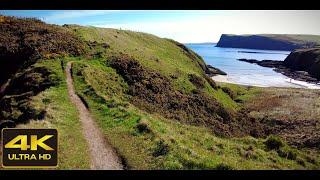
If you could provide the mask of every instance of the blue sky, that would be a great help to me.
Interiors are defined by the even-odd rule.
[[[257,34],[266,33],[289,34],[320,34],[320,11],[221,11],[148,11],[112,10],[108,11],[102,10],[49,10],[0,10],[0,14],[23,17],[36,17],[48,23],[63,25],[64,24],[81,24],[79,25],[127,29],[154,34],[163,37],[171,38],[184,43],[191,42],[217,42],[222,33],[235,34]]]

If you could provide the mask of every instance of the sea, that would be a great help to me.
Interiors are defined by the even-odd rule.
[[[290,51],[261,50],[254,49],[234,48],[226,48],[216,47],[215,43],[201,43],[197,44],[184,44],[189,48],[201,56],[207,64],[211,65],[227,73],[227,76],[220,76],[213,77],[214,80],[231,83],[244,85],[264,87],[284,87],[301,88],[320,89],[320,85],[313,84],[301,81],[294,80],[288,77],[274,71],[272,68],[262,67],[258,65],[240,61],[236,60],[241,58],[261,60],[276,60],[283,61],[290,53]]]

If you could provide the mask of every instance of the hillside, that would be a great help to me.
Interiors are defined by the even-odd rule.
[[[316,35],[301,35],[279,34],[268,34],[246,35],[236,35],[222,34],[218,43],[217,42],[217,47],[241,48],[253,49],[276,50],[291,51],[295,49],[307,48],[311,48],[316,47],[320,45],[320,36]]]
[[[251,116],[242,103],[256,96],[256,89],[241,87],[230,87],[217,84],[207,74],[211,72],[200,56],[178,42],[143,33],[105,28],[86,27],[74,25],[53,26],[34,19],[19,19],[11,17],[1,17],[0,25],[1,33],[0,48],[7,49],[0,60],[3,64],[14,65],[13,71],[0,70],[5,75],[1,83],[2,94],[0,98],[0,122],[2,127],[11,126],[30,128],[57,128],[59,132],[59,169],[87,169],[91,167],[88,144],[84,136],[77,108],[70,102],[65,75],[66,65],[71,63],[70,72],[76,94],[86,107],[101,130],[104,137],[116,151],[121,158],[126,169],[288,169],[319,169],[317,147],[305,145],[302,149],[292,143],[290,137],[288,142],[277,136],[269,136],[272,131],[257,117]],[[26,44],[36,56],[24,55],[16,59]],[[11,37],[19,40],[11,42],[4,37]],[[10,44],[18,49],[11,52]],[[37,37],[32,42],[29,37]]]
[[[24,122],[32,118],[39,117],[40,119],[44,112],[37,112],[29,106],[27,102],[29,98],[50,87],[58,83],[57,76],[47,67],[38,67],[30,66],[42,59],[49,59],[66,56],[78,56],[84,53],[84,46],[80,39],[73,35],[66,29],[59,26],[49,25],[35,19],[19,19],[12,17],[8,17],[0,16],[1,21],[0,28],[0,100],[0,105],[1,109],[0,116],[0,120],[8,120],[16,122]]]

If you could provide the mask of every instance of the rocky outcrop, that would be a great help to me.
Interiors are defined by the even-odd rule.
[[[300,70],[289,67],[292,66],[289,62],[287,65],[284,61],[264,60],[261,61],[253,59],[237,59],[240,61],[246,62],[259,65],[264,67],[273,68],[274,68],[274,71],[278,72],[286,76],[296,80],[304,81],[312,83],[319,83],[320,79],[309,73],[306,69],[302,70]],[[320,70],[319,68],[318,71]]]
[[[222,75],[227,75],[227,73],[223,71],[218,68],[214,67],[210,65],[207,65],[208,72],[207,70],[206,72],[209,76]]]
[[[303,40],[303,37],[296,35],[297,37],[296,39],[294,35],[238,35],[232,35],[222,34],[219,41],[216,46],[218,47],[239,48],[255,49],[274,50],[279,50],[290,51],[301,48],[310,48],[319,45],[319,43],[306,40]],[[311,36],[310,34],[308,37]]]
[[[305,71],[309,73],[312,76],[320,80],[320,48],[313,48],[309,49],[300,49],[293,52],[285,59],[284,64],[287,67],[296,71]]]

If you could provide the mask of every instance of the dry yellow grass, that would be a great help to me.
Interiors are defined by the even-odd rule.
[[[260,117],[268,117],[276,119],[287,120],[320,120],[320,93],[318,90],[300,89],[278,88],[264,88],[259,95],[252,99],[247,102],[245,106],[250,110],[253,115]]]

